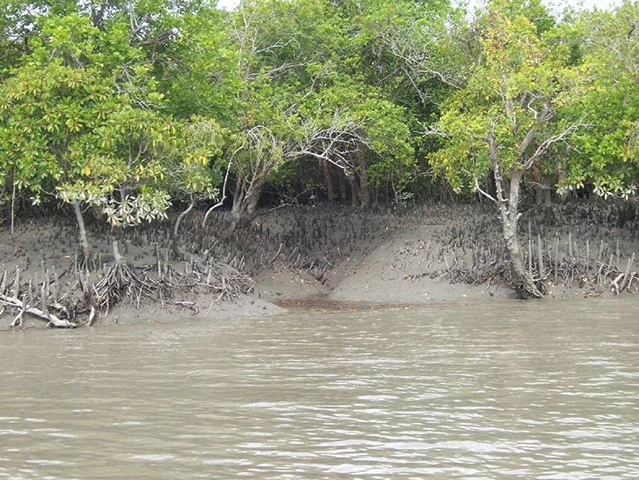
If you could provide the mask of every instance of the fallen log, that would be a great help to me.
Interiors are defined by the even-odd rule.
[[[20,309],[20,313],[15,318],[11,325],[13,327],[21,325],[23,313],[29,314],[35,317],[48,322],[48,325],[56,328],[74,328],[78,327],[75,323],[60,319],[56,316],[50,313],[29,305],[18,298],[0,294],[0,301],[4,305]]]

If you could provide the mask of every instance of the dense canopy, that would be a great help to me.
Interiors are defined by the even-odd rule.
[[[6,0],[0,12],[0,209],[13,218],[17,204],[61,201],[72,205],[79,219],[89,206],[115,228],[133,227],[141,222],[164,217],[171,205],[229,206],[238,223],[252,218],[266,190],[271,201],[339,201],[366,208],[374,204],[476,193],[498,203],[506,244],[525,293],[539,297],[537,286],[523,271],[517,272],[517,212],[523,197],[548,201],[576,192],[627,198],[634,197],[639,163],[639,2],[627,1],[610,11],[569,10],[551,13],[537,0],[491,0],[471,12],[445,1],[246,0],[230,13],[209,0],[125,0],[89,1]]]

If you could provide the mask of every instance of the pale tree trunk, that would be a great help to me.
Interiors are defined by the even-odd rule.
[[[347,179],[346,177],[343,169],[338,169],[338,173],[339,177],[338,176],[340,195],[340,201],[342,202],[346,202],[348,198],[348,192]]]
[[[502,233],[507,251],[509,256],[514,287],[518,294],[523,297],[541,298],[543,295],[535,283],[530,273],[526,270],[523,255],[519,243],[517,231],[518,217],[518,209],[520,186],[523,173],[515,164],[511,173],[508,195],[506,193],[507,184],[501,173],[500,167],[495,146],[491,135],[489,139],[490,153],[496,187],[497,199],[500,211],[500,216],[502,227]]]
[[[11,200],[10,211],[10,231],[12,247],[14,252],[14,258],[16,255],[17,249],[16,240],[17,240],[14,234],[15,216],[15,205],[16,193],[15,172],[14,168],[13,184]],[[18,287],[19,283],[16,278],[16,290]],[[15,295],[17,298],[17,289]]]
[[[227,183],[231,169],[232,159],[227,163],[226,171],[221,193],[221,199],[217,202],[207,210],[202,221],[201,225],[204,230],[207,220],[210,214],[216,209],[222,206],[226,199]]]
[[[236,186],[235,191],[233,194],[233,202],[231,211],[231,215],[236,221],[242,216],[245,205],[244,205],[246,193],[246,189],[244,177],[238,172],[238,176],[236,182]]]
[[[240,224],[248,224],[254,218],[263,184],[259,182],[247,182],[242,178],[238,178],[236,191],[233,200],[233,204],[231,213],[233,218],[233,222],[230,229],[233,230]]]
[[[185,217],[194,207],[196,202],[195,198],[191,194],[190,202],[187,208],[182,212],[178,216],[175,223],[172,234],[172,252],[175,257],[179,257],[180,255],[179,249],[178,240],[179,227],[182,221]]]
[[[346,171],[344,171],[345,177],[349,183],[351,191],[351,206],[354,208],[358,207],[359,203],[359,187],[356,175],[354,171],[350,170]]]
[[[536,199],[536,203],[538,206],[542,205],[543,199],[543,187],[541,183],[541,179],[542,177],[540,169],[538,165],[534,165],[533,168],[533,175],[534,187]]]
[[[246,213],[249,220],[253,220],[256,214],[258,204],[261,191],[260,187],[260,191],[256,191],[252,192],[247,198],[247,204]]]
[[[75,214],[79,230],[79,238],[80,244],[82,251],[83,258],[85,262],[89,260],[90,254],[90,248],[87,235],[85,224],[81,210],[80,205],[78,201],[72,201],[71,205]]]
[[[552,190],[551,181],[548,176],[543,176],[542,178],[543,192],[542,196],[543,200],[543,204],[545,208],[552,208]]]
[[[14,236],[15,214],[16,187],[15,178],[15,170],[14,168],[14,172],[13,183],[11,200],[10,213],[10,231],[12,239],[13,241]]]
[[[119,246],[119,238],[120,230],[115,227],[111,227],[111,238],[112,252],[114,260],[114,264],[122,266],[126,266],[127,262],[125,257],[120,253]]]
[[[126,259],[121,254],[119,250],[119,243],[118,239],[113,236],[112,239],[112,251],[114,259],[115,264],[121,265],[125,265],[126,263]]]
[[[191,200],[188,206],[184,211],[179,214],[176,220],[173,231],[173,235],[174,239],[177,238],[181,222],[188,213],[194,208],[196,202],[192,197]]]

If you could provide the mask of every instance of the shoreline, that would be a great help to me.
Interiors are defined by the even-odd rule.
[[[181,247],[186,253],[180,261],[166,262],[166,268],[185,281],[183,287],[158,298],[134,302],[124,300],[97,315],[97,324],[132,324],[188,320],[218,321],[238,317],[257,317],[279,313],[287,309],[352,309],[417,308],[458,303],[478,304],[514,298],[512,290],[505,285],[503,268],[496,268],[500,252],[494,237],[499,230],[491,211],[481,205],[423,205],[407,212],[363,212],[329,206],[261,212],[252,227],[226,239],[216,233],[223,230],[225,215],[221,213],[207,231],[198,232],[199,217],[195,214],[187,224]],[[543,268],[561,267],[547,273],[547,299],[604,297],[614,295],[614,269],[604,276],[595,269],[604,260],[633,272],[634,257],[639,253],[639,244],[632,228],[607,228],[584,219],[577,209],[575,218],[565,217],[554,226],[541,224],[531,240],[522,235],[530,248],[538,238]],[[17,225],[13,240],[6,228],[0,230],[0,257],[6,291],[11,288],[11,272],[21,270],[21,289],[36,298],[45,285],[43,278],[54,276],[58,279],[70,274],[77,250],[75,226],[67,217],[24,221]],[[147,272],[161,269],[159,251],[168,252],[168,225],[155,225],[132,231],[121,240],[121,250],[128,260],[134,273],[146,279]],[[242,286],[228,295],[213,289],[200,263],[224,260],[221,281],[235,275]],[[92,226],[89,233],[96,258],[105,263],[109,257],[109,236],[104,228]],[[7,307],[0,319],[0,329],[9,329],[17,310]],[[25,315],[22,328],[45,327],[46,321]],[[638,291],[632,275],[628,289]],[[463,279],[473,280],[478,284],[464,283]],[[87,312],[82,312],[79,319],[81,324]],[[208,278],[213,267],[208,266]]]

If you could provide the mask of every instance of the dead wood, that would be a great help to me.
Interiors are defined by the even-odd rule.
[[[48,326],[59,328],[76,328],[78,325],[67,320],[60,319],[55,315],[48,312],[29,305],[25,302],[17,298],[8,296],[0,293],[0,302],[5,306],[12,307],[20,310],[11,325],[11,327],[18,327],[22,325],[23,317],[24,314],[28,314],[40,319],[48,322]]]

